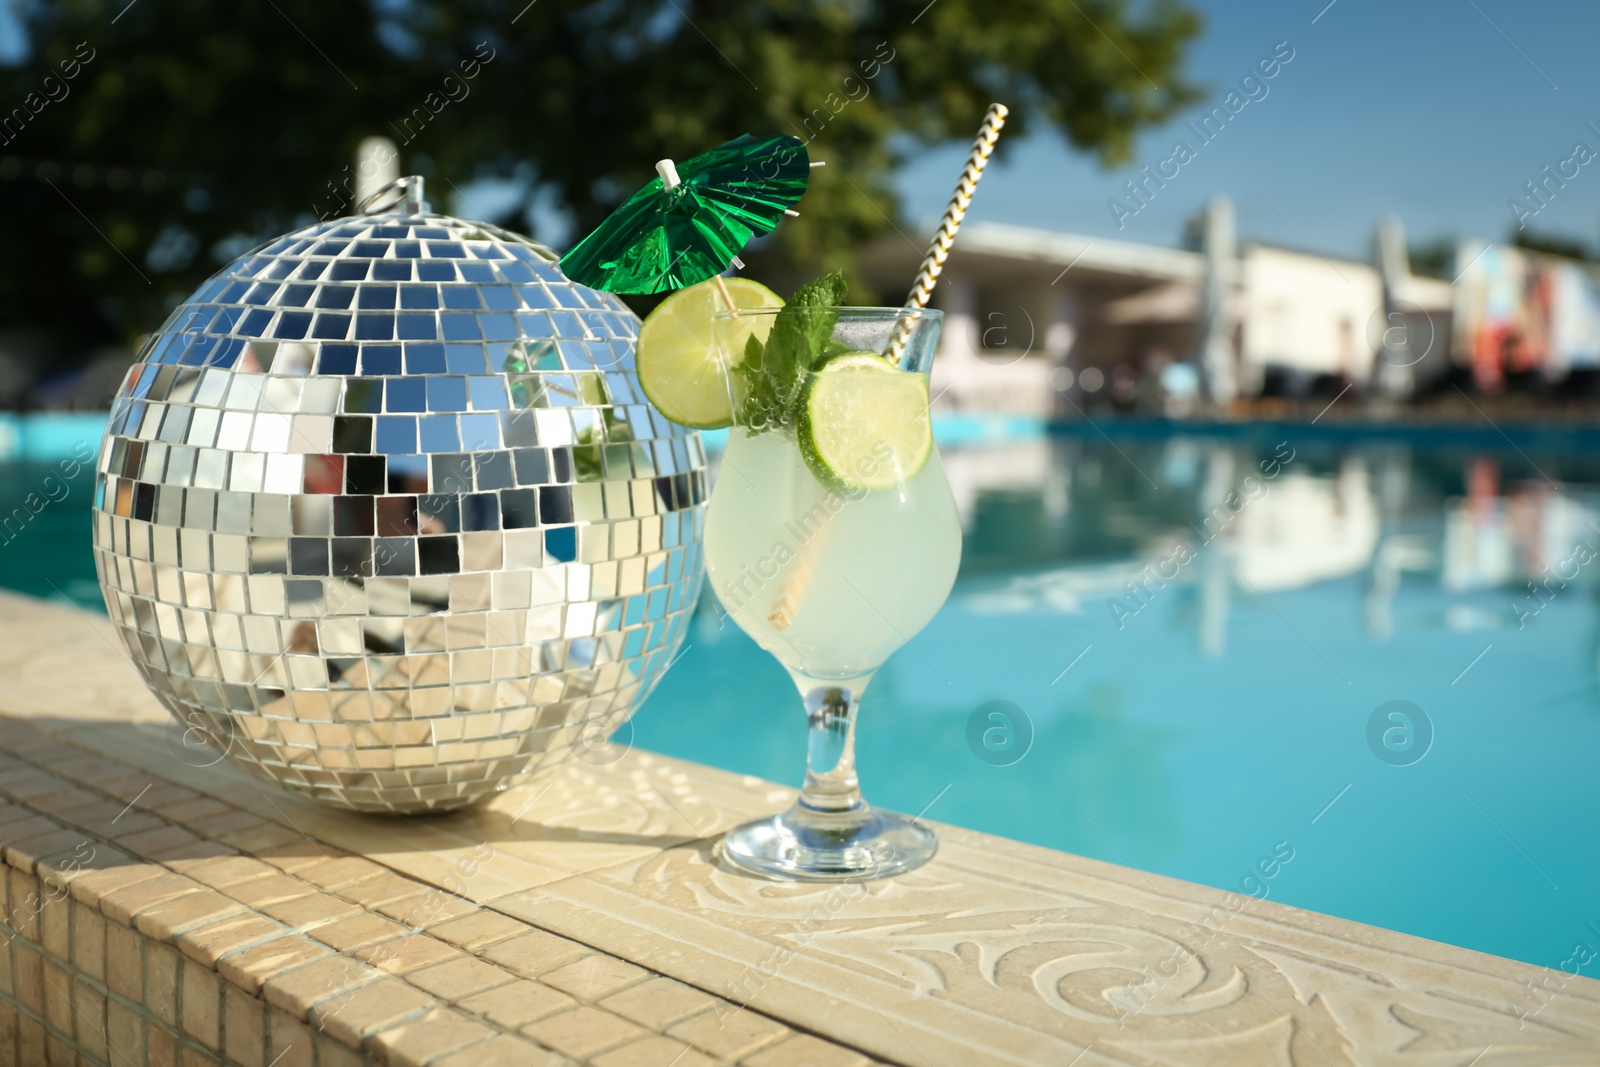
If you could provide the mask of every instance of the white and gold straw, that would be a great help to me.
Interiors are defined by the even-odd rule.
[[[1009,110],[1004,104],[992,103],[988,110],[950,202],[905,303],[905,307],[919,309],[925,307],[942,270],[981,176],[993,151]],[[905,316],[898,321],[884,356],[894,363],[899,364],[915,316]]]

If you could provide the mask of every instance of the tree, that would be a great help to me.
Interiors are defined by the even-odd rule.
[[[1409,246],[1408,250],[1411,272],[1416,275],[1451,280],[1456,273],[1455,261],[1459,242],[1455,237],[1443,236]]]
[[[404,171],[427,175],[435,204],[474,179],[506,178],[515,194],[496,221],[525,230],[524,209],[536,198],[568,210],[581,234],[651,175],[655,159],[686,157],[740,133],[796,133],[830,166],[815,173],[800,222],[781,227],[771,254],[807,269],[847,263],[849,249],[887,227],[896,210],[889,183],[898,159],[917,145],[970,137],[991,99],[1012,105],[1008,142],[1032,129],[1053,128],[1110,164],[1126,159],[1136,130],[1165,119],[1196,95],[1180,68],[1200,18],[1179,0],[1134,5],[1130,0],[782,0],[532,0],[272,0],[265,4],[220,4],[204,0],[23,0],[30,53],[22,66],[0,72],[0,92],[23,108],[0,118],[0,193],[6,206],[7,255],[0,257],[0,322],[38,324],[85,341],[126,340],[157,325],[167,309],[233,254],[314,217],[348,211],[349,162],[360,137],[383,132],[401,144]]]
[[[1589,262],[1595,261],[1596,256],[1582,239],[1570,237],[1558,234],[1540,233],[1528,230],[1517,230],[1512,233],[1512,242],[1515,246],[1532,251],[1575,260]]]

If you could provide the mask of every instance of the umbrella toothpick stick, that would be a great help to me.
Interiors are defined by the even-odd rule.
[[[658,161],[655,166],[657,173],[661,177],[664,191],[670,191],[682,183],[673,159],[667,158]],[[720,274],[713,276],[714,285],[730,312],[737,316],[737,308],[727,287]],[[735,256],[734,263],[742,267],[740,260]]]
[[[732,296],[726,285],[726,283],[721,275],[715,275],[712,279],[717,290],[727,307],[730,313],[737,317],[737,308],[733,301]]]
[[[937,281],[1008,114],[1008,107],[994,102],[988,110],[950,202],[905,303],[906,308],[919,309],[925,307]],[[897,324],[885,354],[890,362],[899,364],[915,316],[905,316]]]

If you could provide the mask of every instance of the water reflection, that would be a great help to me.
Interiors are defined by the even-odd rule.
[[[1224,654],[1231,603],[1358,575],[1365,583],[1362,627],[1369,637],[1386,641],[1396,630],[1395,600],[1403,582],[1449,594],[1501,591],[1499,607],[1471,601],[1446,605],[1439,623],[1457,632],[1519,625],[1555,593],[1590,584],[1591,547],[1600,546],[1596,507],[1600,471],[1582,457],[1529,458],[1463,450],[1416,450],[1404,444],[1271,443],[1177,437],[1160,441],[1047,438],[990,449],[950,450],[944,459],[967,528],[964,564],[956,599],[979,615],[1102,612],[1124,623],[1155,596],[1174,593],[1191,600],[1194,642],[1210,656]]]

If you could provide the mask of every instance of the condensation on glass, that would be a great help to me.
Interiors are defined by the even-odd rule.
[[[566,280],[549,250],[509,231],[429,213],[416,197],[376,213],[317,224],[239,258],[180,305],[144,348],[119,391],[99,458],[93,527],[97,566],[108,609],[134,663],[183,730],[265,778],[318,799],[361,810],[407,812],[454,808],[478,801],[603,736],[631,714],[668,665],[699,593],[706,484],[701,440],[648,407],[632,370],[638,319],[615,297]]]

